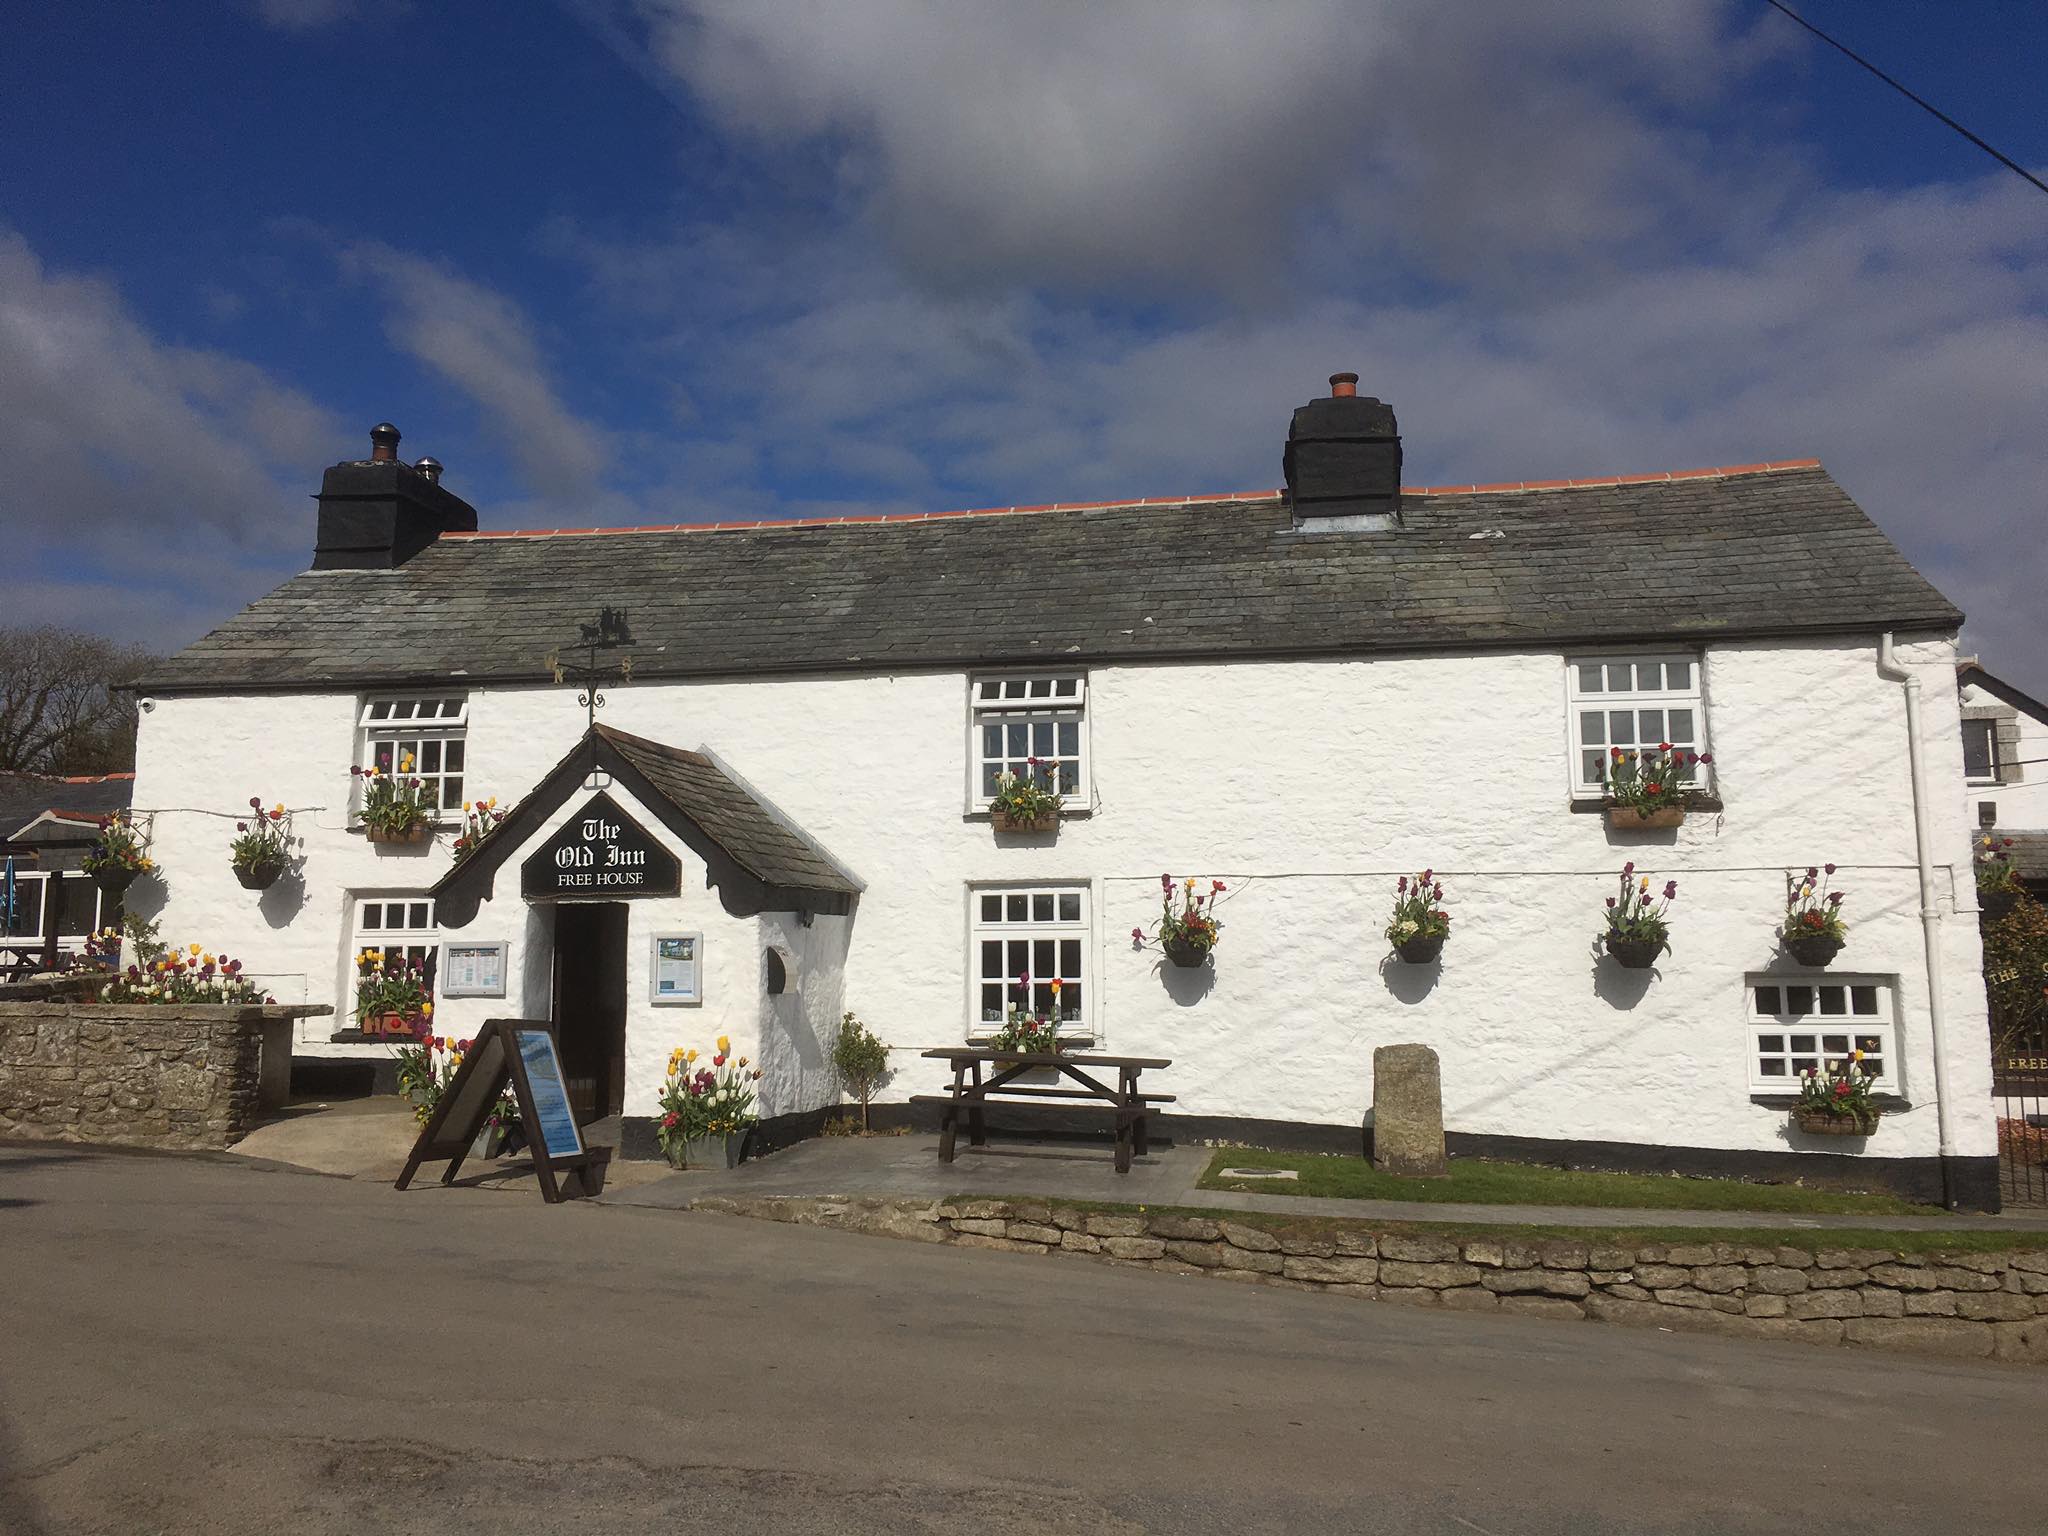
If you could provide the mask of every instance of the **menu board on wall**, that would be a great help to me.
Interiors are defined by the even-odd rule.
[[[438,977],[439,990],[444,997],[505,997],[508,945],[505,941],[475,942],[444,942]]]
[[[702,1001],[701,974],[702,935],[697,933],[655,934],[651,941],[650,1002],[657,1005],[694,1004]]]

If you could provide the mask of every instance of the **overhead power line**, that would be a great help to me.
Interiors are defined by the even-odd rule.
[[[1764,0],[1767,4],[1901,94],[2043,192],[2048,194],[2048,184],[1878,67],[1805,19],[1780,0]]]

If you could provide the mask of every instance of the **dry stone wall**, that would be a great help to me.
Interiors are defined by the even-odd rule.
[[[272,1012],[259,1006],[110,1006],[38,1002],[0,1004],[0,1139],[74,1142],[183,1150],[217,1150],[232,1144],[252,1127],[258,1112],[263,1029]]]
[[[2048,1249],[1992,1253],[1901,1253],[1893,1250],[1707,1243],[1628,1245],[1380,1233],[1364,1228],[1270,1224],[1180,1213],[1111,1212],[1032,1201],[954,1199],[940,1202],[705,1197],[691,1207],[919,1240],[1033,1254],[1060,1254],[1169,1272],[1327,1292],[1357,1299],[1450,1310],[1513,1313],[1755,1338],[1897,1348],[1950,1356],[2048,1364]]]

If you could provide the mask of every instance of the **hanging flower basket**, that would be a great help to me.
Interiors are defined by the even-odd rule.
[[[1632,969],[1648,969],[1653,967],[1660,955],[1669,947],[1666,941],[1654,939],[1629,939],[1610,932],[1604,937],[1607,950],[1621,967]]]
[[[364,829],[367,841],[374,845],[403,846],[415,846],[430,840],[434,830],[431,822],[422,822],[408,828],[395,829],[366,825]]]
[[[1394,952],[1403,963],[1414,965],[1428,965],[1438,960],[1447,935],[1439,934],[1412,938],[1394,944]]]
[[[1169,963],[1177,967],[1189,969],[1198,968],[1208,963],[1212,952],[1212,945],[1193,942],[1184,938],[1169,937],[1161,940],[1161,949]]]
[[[1018,818],[999,808],[992,811],[991,820],[993,831],[1000,833],[1040,833],[1056,831],[1061,816],[1058,809],[1043,811],[1032,817]]]
[[[1784,948],[1801,966],[1822,968],[1828,965],[1843,947],[1844,941],[1829,936],[1806,936],[1784,939]]]
[[[277,860],[248,865],[234,865],[234,871],[239,883],[245,888],[253,890],[267,889],[280,878],[286,867],[284,860]]]
[[[1882,1112],[1874,1109],[1860,1113],[1836,1113],[1826,1109],[1801,1107],[1792,1111],[1792,1119],[1801,1131],[1813,1135],[1866,1137],[1873,1133],[1882,1117]]]
[[[2016,889],[1979,891],[1980,921],[1996,921],[2008,915],[2016,905],[2020,894]]]
[[[104,865],[90,872],[90,877],[99,890],[111,896],[121,896],[142,872],[139,868],[119,865]]]
[[[1615,831],[1633,831],[1671,829],[1679,827],[1684,823],[1687,813],[1683,807],[1669,806],[1656,809],[1641,809],[1630,805],[1609,804],[1604,812],[1608,829]]]

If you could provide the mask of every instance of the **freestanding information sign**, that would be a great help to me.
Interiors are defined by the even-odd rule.
[[[483,1025],[423,1129],[395,1185],[404,1191],[424,1161],[448,1160],[440,1182],[450,1184],[507,1086],[514,1092],[542,1193],[549,1203],[599,1192],[610,1149],[585,1147],[574,1119],[549,1020],[493,1019]]]

